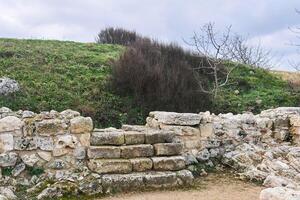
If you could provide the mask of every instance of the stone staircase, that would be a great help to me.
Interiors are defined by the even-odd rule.
[[[188,183],[193,180],[193,176],[190,171],[185,170],[186,166],[184,157],[180,155],[183,148],[183,144],[174,142],[175,132],[148,128],[144,126],[137,126],[125,125],[120,129],[111,128],[103,129],[95,129],[91,134],[90,141],[91,145],[88,149],[88,166],[90,170],[102,176],[103,187],[114,187],[111,189],[123,189],[127,187],[169,187]]]

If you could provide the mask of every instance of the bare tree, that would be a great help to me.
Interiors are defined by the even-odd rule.
[[[246,64],[255,67],[260,67],[269,69],[273,66],[272,61],[271,51],[268,51],[262,48],[261,44],[255,45],[251,45],[247,43],[248,39],[237,34],[233,34],[231,30],[231,26],[226,27],[225,31],[221,32],[216,31],[214,24],[210,22],[204,25],[200,28],[200,32],[194,33],[190,41],[184,41],[189,45],[193,47],[197,55],[203,58],[204,61],[194,68],[195,76],[198,80],[201,91],[207,93],[212,94],[215,99],[218,96],[219,90],[227,84],[231,73],[238,65],[238,63]],[[213,76],[213,85],[209,86],[201,81],[198,71],[206,73]],[[233,65],[227,69],[223,68],[224,61],[233,61]]]
[[[224,61],[228,60],[232,60],[232,54],[233,50],[231,30],[231,26],[228,26],[223,33],[218,33],[215,29],[213,23],[208,23],[201,27],[199,34],[195,32],[190,42],[185,41],[189,45],[195,48],[196,55],[202,57],[203,62],[199,63],[197,67],[193,68],[195,77],[197,79],[201,92],[207,93],[212,95],[215,99],[218,95],[220,88],[226,85],[229,79],[231,73],[235,67],[230,68],[229,70],[225,70],[221,67]],[[204,83],[199,75],[199,70],[213,77],[213,82],[212,86]]]
[[[236,34],[233,38],[231,42],[232,47],[231,50],[232,50],[231,54],[233,61],[249,65],[253,67],[258,67],[266,69],[270,69],[274,67],[273,58],[271,54],[271,51],[263,48],[260,43],[253,45],[252,45],[248,43],[248,39],[240,35]]]

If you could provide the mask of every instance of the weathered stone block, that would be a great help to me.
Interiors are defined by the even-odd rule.
[[[208,124],[204,124],[200,125],[200,137],[204,139],[208,138],[214,135],[214,131],[213,124],[211,123],[206,123]]]
[[[90,137],[91,133],[83,133],[85,134],[81,134],[77,135],[79,141],[81,145],[82,146],[89,147],[90,145]]]
[[[147,130],[147,127],[140,125],[122,125],[122,130],[127,131],[133,131],[142,132]]]
[[[67,132],[67,124],[62,121],[63,120],[57,119],[47,119],[39,122],[35,122],[36,132],[38,135],[43,136],[49,136],[54,135],[63,134]]]
[[[187,170],[182,170],[177,172],[176,173],[177,177],[181,180],[183,184],[188,185],[186,184],[191,184],[193,182],[194,178],[194,177],[191,171]]]
[[[80,113],[76,111],[70,109],[66,109],[68,110],[65,110],[61,112],[60,111],[60,115],[64,118],[68,119],[72,119],[72,118],[80,116]]]
[[[88,166],[90,170],[100,174],[111,173],[122,173],[120,174],[126,173],[130,173],[132,170],[132,165],[130,161],[125,159],[93,159],[88,162]]]
[[[39,161],[39,157],[34,153],[29,153],[25,152],[27,153],[20,155],[20,156],[22,160],[27,166],[31,166],[32,167]]]
[[[155,155],[159,156],[163,156],[178,155],[182,152],[183,148],[183,144],[179,143],[163,143],[159,144],[154,144]]]
[[[50,137],[40,137],[36,136],[38,137],[34,137],[35,142],[38,148],[45,151],[52,151],[54,146],[54,143],[52,138]]]
[[[39,151],[38,153],[37,151],[38,156],[44,160],[48,162],[52,159],[52,156],[50,152]]]
[[[109,146],[91,146],[88,150],[88,157],[92,159],[105,158],[120,158],[120,152],[121,152],[119,147]]]
[[[14,116],[8,116],[1,119],[0,120],[0,133],[7,132],[11,132],[16,136],[21,136],[22,134],[22,130],[24,123],[18,118]]]
[[[76,147],[73,151],[73,154],[75,158],[81,160],[86,158],[86,148],[87,147],[80,146]]]
[[[141,132],[133,131],[127,131],[124,133],[125,139],[125,143],[128,144],[144,144],[145,140],[145,133]]]
[[[18,155],[15,153],[12,152],[8,153],[4,153],[0,154],[0,167],[8,167],[15,166],[16,162],[18,158]]]
[[[36,140],[32,137],[15,137],[14,140],[14,149],[17,150],[33,150],[37,149],[37,147]]]
[[[172,187],[177,185],[177,181],[176,173],[172,172],[147,172],[145,175],[144,180],[145,186],[148,187],[153,188],[157,188]]]
[[[0,153],[9,152],[7,151],[12,151],[14,147],[14,142],[13,135],[9,133],[5,134],[0,134]]]
[[[180,126],[168,125],[162,124],[159,126],[161,130],[169,131],[173,131],[174,132],[176,136],[180,136],[185,137],[185,136],[189,137],[191,136],[200,137],[200,130],[201,129],[188,126]]]
[[[153,166],[152,160],[149,158],[136,158],[134,159],[130,159],[131,164],[132,162],[133,171],[139,172],[151,170]]]
[[[154,153],[153,146],[149,144],[145,144],[141,145],[132,145],[119,147],[121,148],[121,157],[124,158],[128,158],[145,157],[150,157],[154,155]]]
[[[48,166],[49,168],[58,170],[65,169],[69,167],[66,161],[65,161],[61,159],[56,159],[52,160],[51,162],[49,162]]]
[[[153,169],[156,170],[168,170],[172,171],[184,169],[185,167],[185,162],[184,157],[180,156],[173,156],[171,157],[155,157],[151,158],[153,162]]]
[[[144,186],[144,180],[145,174],[141,173],[132,173],[130,174],[121,174],[103,175],[103,177],[101,179],[102,184],[105,189],[106,192],[117,191],[137,189],[143,188]]]
[[[92,133],[91,138],[91,145],[95,146],[106,145],[120,145],[124,144],[125,141],[124,136],[124,131],[122,130],[111,128],[107,128],[109,129],[95,129],[95,132]]]
[[[200,124],[201,116],[202,115],[191,113],[184,113],[166,112],[155,111],[149,113],[149,117],[151,117],[158,121],[158,123],[172,125],[180,125],[191,126]]]
[[[93,129],[93,123],[91,118],[89,117],[85,117],[79,116],[70,120],[70,132],[73,134],[81,134],[91,132]]]
[[[171,131],[154,130],[152,129],[153,130],[148,130],[145,135],[145,143],[147,144],[164,143],[169,143],[173,142],[174,136],[175,138],[175,133]]]

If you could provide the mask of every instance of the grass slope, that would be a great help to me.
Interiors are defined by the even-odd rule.
[[[37,112],[40,111],[53,109],[60,111],[69,108],[81,111],[83,114],[91,116],[97,121],[99,126],[110,126],[120,124],[126,116],[122,116],[124,112],[128,107],[125,100],[113,94],[106,88],[105,83],[110,70],[108,66],[110,59],[116,59],[124,47],[113,45],[101,45],[90,43],[82,43],[59,41],[35,40],[0,39],[0,77],[5,76],[15,79],[21,84],[22,91],[14,95],[5,97],[0,97],[0,106],[6,106],[14,110],[23,109],[29,109]]]
[[[69,108],[76,110],[81,111],[83,115],[91,116],[98,127],[119,126],[123,123],[143,123],[144,118],[147,113],[138,107],[134,106],[130,97],[121,97],[112,93],[106,85],[110,72],[109,64],[111,59],[117,59],[124,47],[113,45],[102,45],[91,43],[80,43],[63,41],[33,40],[0,39],[0,77],[5,76],[15,79],[20,83],[22,90],[14,95],[0,97],[0,107],[5,106],[15,110],[32,110],[37,112],[41,111],[54,109],[60,111]],[[216,103],[214,112],[241,112],[245,110],[251,110],[258,113],[261,109],[279,106],[294,106],[298,104],[297,94],[295,94],[286,82],[266,71],[258,69],[255,70],[245,66],[241,66],[233,72],[229,85],[222,91],[220,99]],[[238,94],[234,91],[239,90]]]

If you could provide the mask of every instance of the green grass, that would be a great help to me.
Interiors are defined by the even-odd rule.
[[[282,106],[299,106],[299,101],[300,97],[299,92],[294,91],[287,82],[272,73],[268,71],[263,69],[251,68],[247,66],[243,65],[239,65],[232,73],[228,85],[222,90],[220,99],[216,102],[216,106],[219,111],[224,113],[227,112],[240,113],[244,111],[251,111],[255,113],[259,113],[263,110],[277,107]],[[231,67],[231,63],[227,65]]]
[[[131,101],[112,94],[106,87],[107,78],[110,72],[109,64],[111,59],[116,59],[124,48],[117,45],[101,45],[93,43],[81,43],[62,41],[35,40],[0,39],[0,77],[5,76],[15,79],[21,84],[21,91],[12,96],[0,97],[0,106],[5,106],[15,110],[31,110],[36,112],[54,109],[60,111],[69,108],[80,111],[85,115],[93,117],[96,122],[97,126],[119,126],[123,121],[127,119],[129,109],[133,112],[129,105],[126,105]]]
[[[97,127],[105,127],[114,126],[118,127],[123,123],[139,124],[144,122],[145,117],[147,114],[143,109],[134,105],[131,97],[120,97],[112,92],[107,83],[110,73],[110,61],[118,58],[124,47],[116,45],[103,45],[92,43],[81,43],[65,41],[35,40],[0,39],[0,77],[5,76],[15,79],[21,84],[21,91],[13,95],[0,97],[0,107],[5,106],[15,110],[31,110],[36,112],[54,110],[61,111],[69,108],[80,111],[83,115],[92,117]],[[218,112],[232,112],[236,113],[248,110],[258,112],[264,109],[280,106],[294,106],[298,104],[299,100],[299,95],[294,93],[287,83],[276,76],[264,70],[256,69],[255,70],[245,66],[239,66],[233,73],[228,86],[222,90],[220,98],[215,103],[213,111]],[[240,94],[235,94],[234,90],[238,90]],[[260,104],[256,103],[261,100]]]

